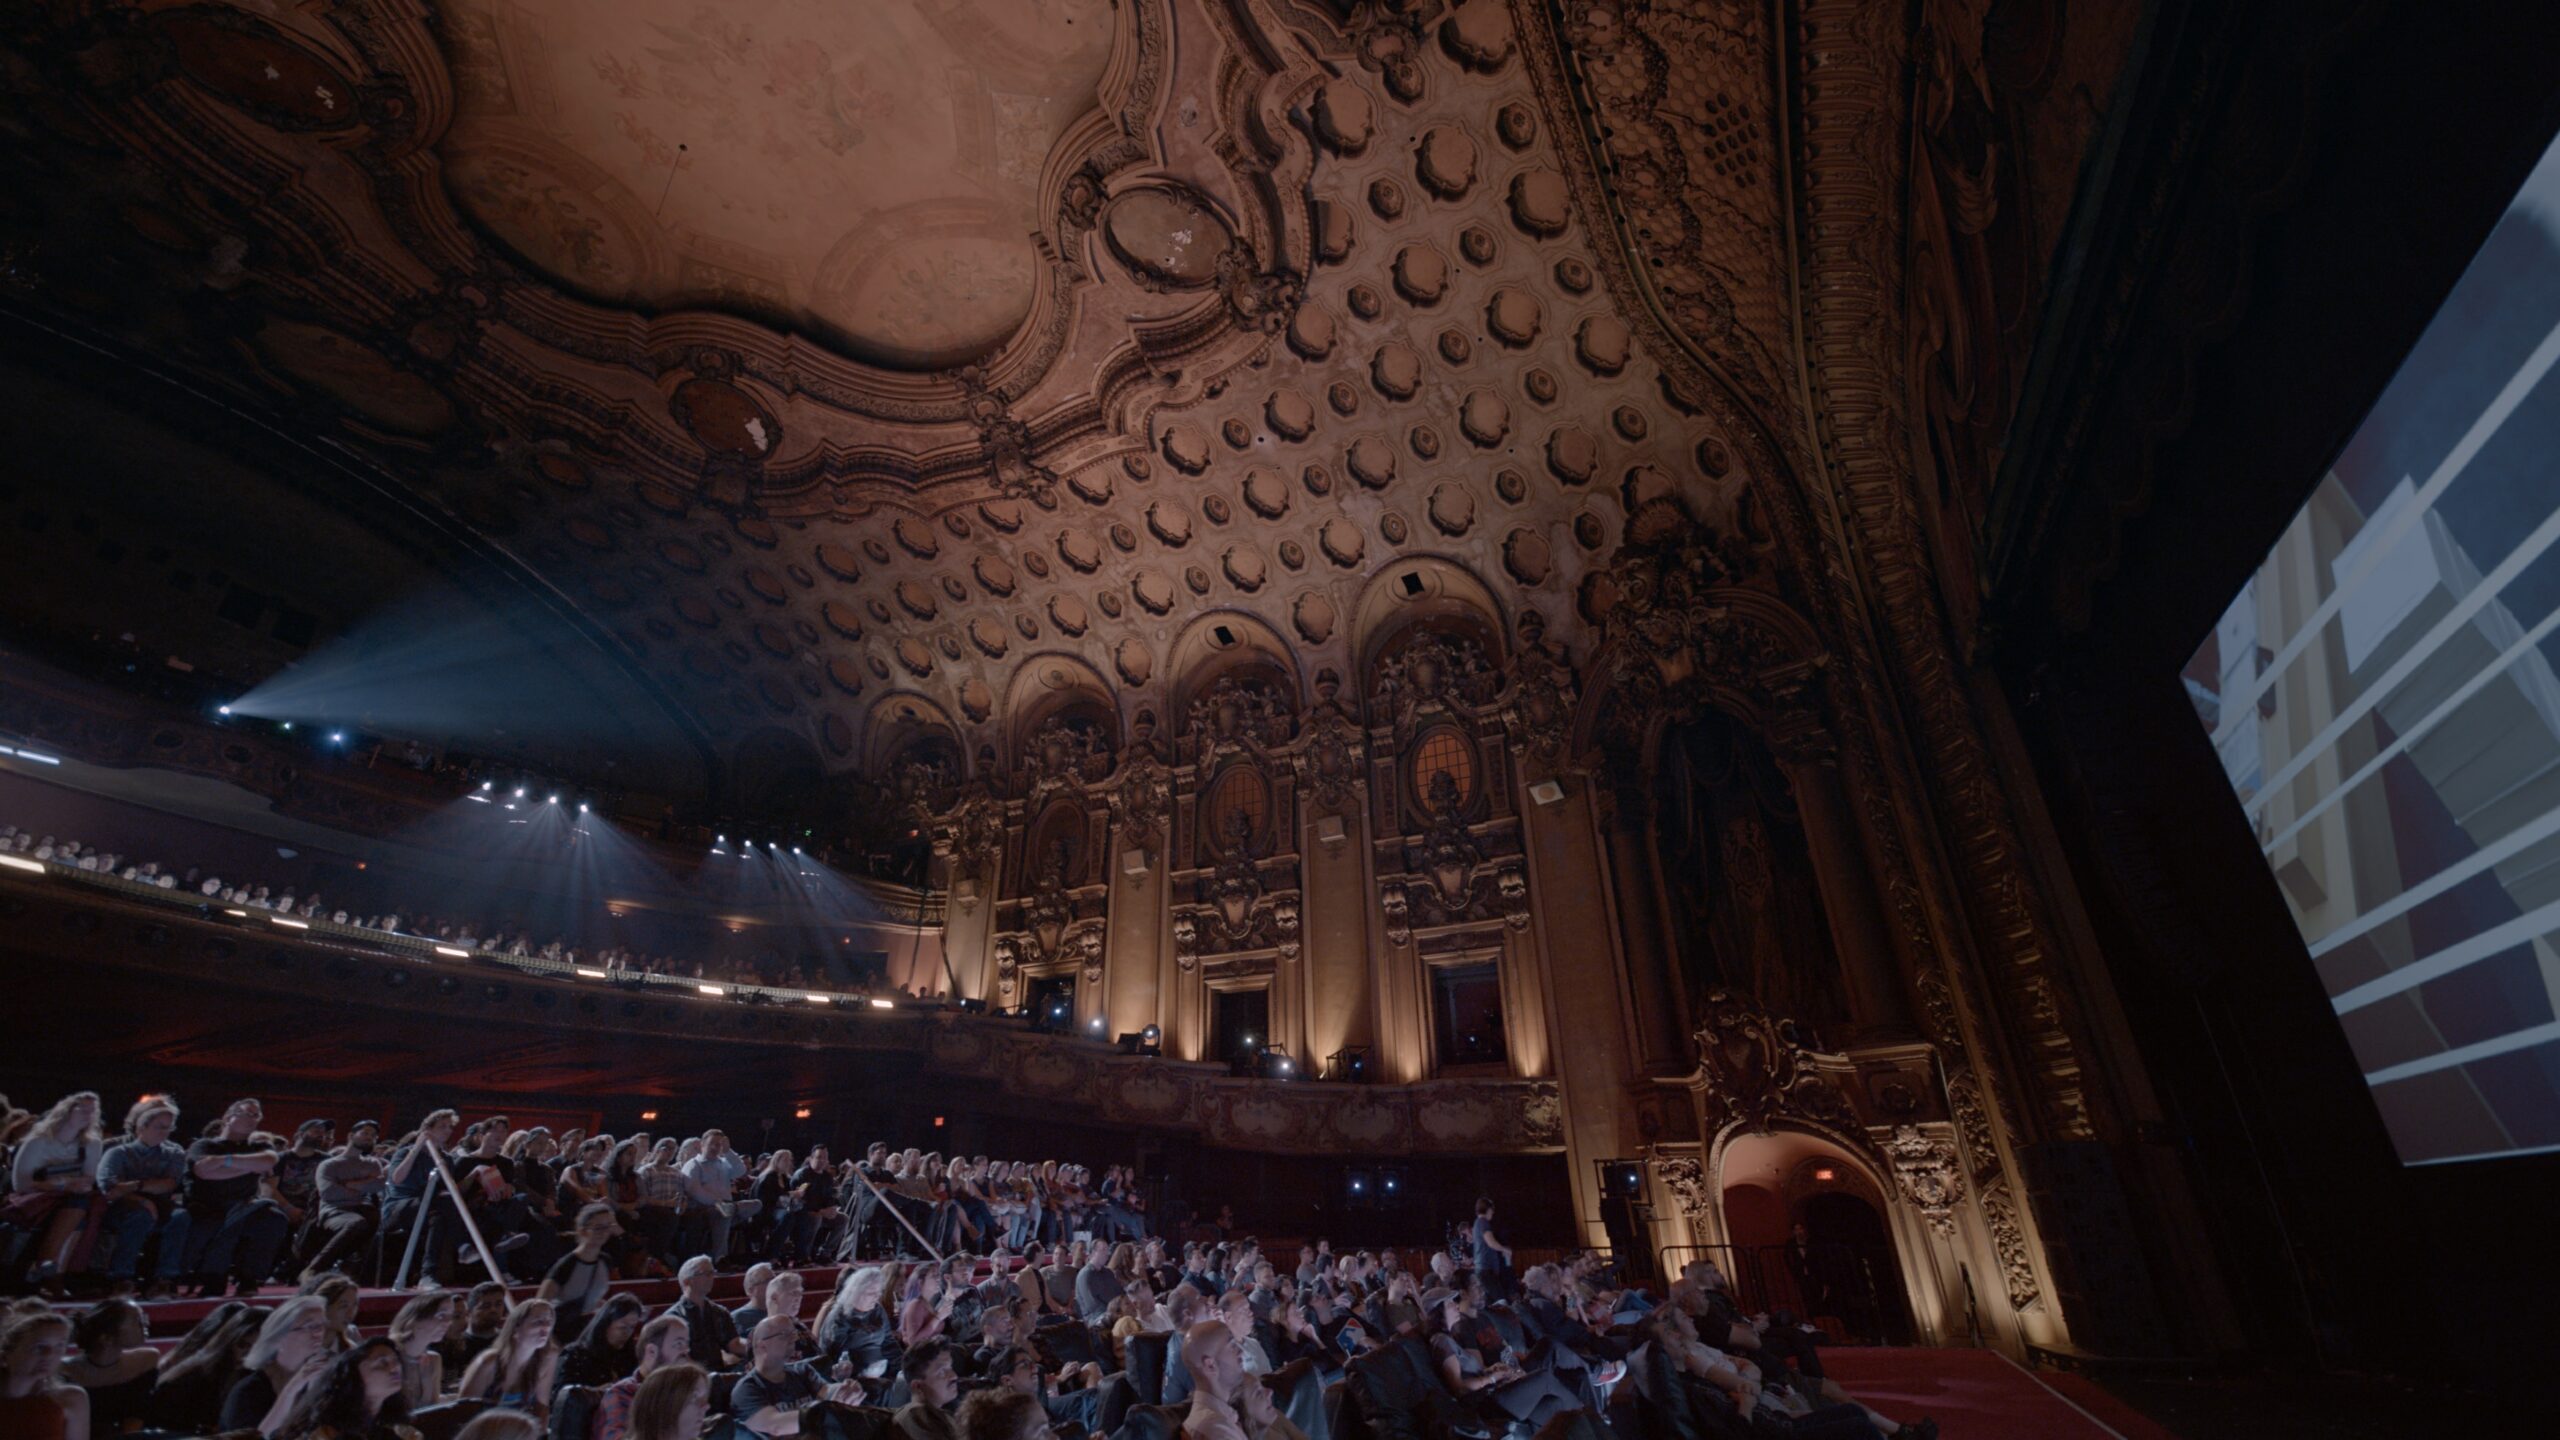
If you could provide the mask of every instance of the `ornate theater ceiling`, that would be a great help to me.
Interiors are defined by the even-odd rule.
[[[361,451],[571,604],[717,748],[777,729],[839,769],[879,760],[890,716],[949,725],[972,753],[1030,696],[1071,687],[1158,712],[1204,645],[1268,648],[1311,690],[1320,671],[1352,674],[1394,605],[1473,604],[1582,662],[1616,593],[1610,558],[1650,526],[1703,525],[1731,570],[1775,589],[1830,594],[1839,520],[1811,476],[1855,464],[1901,397],[1846,427],[1821,410],[1827,350],[1894,323],[1830,307],[1883,247],[1874,135],[1826,152],[1820,103],[1799,115],[1782,67],[1857,56],[1873,84],[1916,62],[1960,205],[2000,169],[1978,118],[2002,64],[2057,97],[2054,152],[2074,162],[2097,108],[2070,65],[2104,74],[2123,25],[2063,63],[2049,33],[1991,33],[1977,7],[1939,6],[1916,39],[1900,6],[1590,5],[1293,0],[450,0],[365,4],[68,4],[18,11],[8,56],[11,293],[118,337],[225,398]],[[1947,223],[1971,266],[2033,271],[2054,223],[2011,206],[2012,245],[1980,214]],[[1997,347],[2015,316],[1960,295],[1931,344]]]

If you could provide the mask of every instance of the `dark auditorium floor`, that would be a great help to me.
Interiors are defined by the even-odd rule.
[[[2512,1403],[2458,1389],[2418,1386],[2399,1379],[2359,1374],[2256,1371],[2176,1376],[2108,1375],[2097,1381],[2105,1391],[2184,1440],[2267,1440],[2271,1437],[2317,1436],[2327,1440],[2404,1440],[2408,1437],[2460,1436],[2464,1440],[2489,1440],[2553,1434],[2551,1416],[2522,1414]]]

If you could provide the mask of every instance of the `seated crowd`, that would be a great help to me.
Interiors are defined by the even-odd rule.
[[[455,919],[412,910],[333,907],[318,893],[298,894],[293,886],[233,882],[199,867],[180,869],[9,825],[0,827],[0,854],[12,854],[200,899],[205,903],[403,936],[503,959],[527,959],[600,969],[613,978],[638,981],[655,977],[717,981],[733,984],[823,987],[828,980],[814,961],[767,967],[740,955],[687,959],[611,946],[589,951],[563,938],[542,939],[520,922]],[[894,987],[886,992],[912,1000],[937,1002],[947,997],[940,988],[928,984]],[[869,998],[872,988],[848,990],[848,998]]]
[[[448,1283],[469,1266],[495,1267],[517,1281],[564,1280],[585,1296],[613,1279],[671,1275],[683,1257],[795,1264],[1022,1249],[1079,1234],[1133,1240],[1146,1234],[1146,1202],[1126,1167],[1109,1167],[1097,1182],[1082,1166],[895,1151],[876,1143],[862,1159],[833,1160],[825,1146],[742,1156],[718,1128],[685,1138],[516,1129],[501,1115],[465,1126],[455,1110],[435,1110],[415,1130],[385,1145],[378,1122],[357,1120],[341,1142],[329,1120],[305,1120],[290,1137],[261,1131],[261,1103],[239,1099],[182,1147],[177,1103],[149,1095],[130,1108],[119,1139],[102,1136],[98,1095],[77,1091],[35,1116],[0,1101],[0,1155],[8,1173],[8,1199],[0,1208],[0,1269],[57,1294],[84,1283],[159,1300],[184,1288],[210,1298],[345,1270],[385,1284],[405,1275]]]
[[[1175,1245],[1148,1233],[1131,1174],[1114,1167],[1097,1186],[1075,1165],[956,1161],[874,1145],[861,1162],[775,1153],[751,1164],[717,1130],[689,1139],[553,1137],[439,1110],[390,1147],[363,1121],[338,1145],[317,1121],[285,1140],[260,1133],[257,1101],[237,1101],[187,1149],[168,1139],[180,1117],[165,1097],[135,1105],[123,1140],[101,1145],[95,1095],[76,1093],[33,1120],[15,1142],[6,1222],[35,1250],[38,1276],[52,1286],[94,1260],[116,1292],[75,1318],[36,1296],[0,1311],[0,1434],[68,1440],[122,1433],[253,1435],[273,1440],[463,1434],[473,1440],[826,1434],[864,1440],[1281,1440],[1516,1440],[1553,1425],[1631,1440],[1934,1434],[1856,1404],[1824,1375],[1813,1327],[1740,1312],[1712,1263],[1693,1264],[1660,1296],[1623,1284],[1592,1254],[1514,1275],[1481,1201],[1473,1267],[1442,1251],[1417,1268],[1398,1255],[1302,1246],[1292,1268],[1245,1239]],[[439,1283],[498,1262],[523,1284],[418,1287],[379,1336],[359,1329],[360,1274],[414,1232]],[[148,1312],[124,1291],[146,1267],[156,1296],[181,1279],[220,1299],[165,1355],[150,1344]],[[626,1280],[672,1261],[675,1298],[654,1310]],[[712,1303],[722,1263],[748,1262],[742,1306]],[[278,1275],[298,1280],[297,1293],[266,1306],[244,1298]],[[461,1208],[426,1183],[450,1173],[464,1190]],[[466,1212],[495,1253],[471,1251]]]

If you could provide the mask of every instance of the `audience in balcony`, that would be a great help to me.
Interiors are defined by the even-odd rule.
[[[198,868],[174,870],[157,861],[131,863],[129,857],[12,826],[0,827],[0,851],[157,888],[194,895],[211,905],[398,935],[469,951],[487,959],[546,962],[545,968],[584,967],[626,984],[661,977],[747,987],[780,986],[797,992],[830,993],[824,967],[809,958],[722,956],[685,958],[670,954],[647,954],[617,945],[587,949],[565,937],[539,935],[521,919],[497,917],[457,918],[393,909],[334,906],[317,893],[299,894],[292,886],[237,883]],[[840,991],[849,1000],[891,995],[925,1003],[946,1003],[944,990],[930,982],[892,987],[883,983],[852,983]]]

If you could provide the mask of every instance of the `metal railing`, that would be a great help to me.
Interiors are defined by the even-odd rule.
[[[1741,1311],[1748,1315],[1789,1313],[1808,1323],[1820,1324],[1837,1338],[1864,1344],[1907,1343],[1911,1331],[1900,1290],[1889,1287],[1897,1276],[1892,1254],[1879,1248],[1818,1241],[1799,1255],[1791,1244],[1662,1246],[1657,1255],[1665,1279],[1676,1278],[1681,1266],[1701,1259],[1714,1261],[1727,1279],[1727,1292]]]

